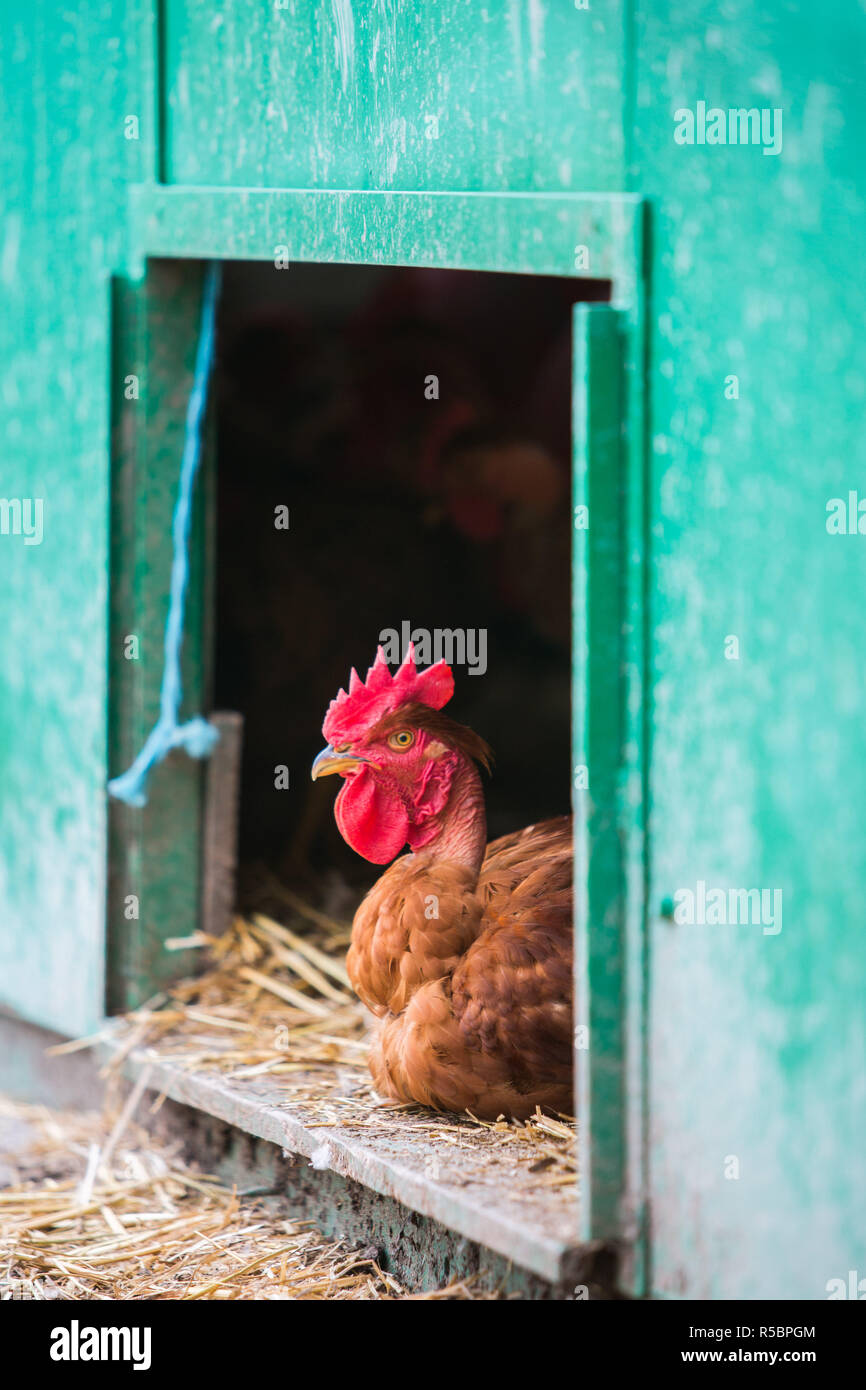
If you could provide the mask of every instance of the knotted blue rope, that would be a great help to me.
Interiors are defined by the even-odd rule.
[[[164,667],[160,699],[160,716],[137,757],[128,770],[108,783],[109,795],[132,806],[144,806],[147,801],[147,783],[150,770],[172,750],[182,746],[191,757],[203,758],[209,755],[219,737],[218,731],[199,715],[180,726],[178,718],[182,697],[181,660],[186,596],[189,579],[189,541],[194,487],[201,460],[202,431],[214,352],[216,307],[219,287],[219,266],[212,261],[207,268],[204,285],[199,336],[192,388],[187,407],[184,443],[178,493],[173,519],[173,549],[169,610],[164,639]]]

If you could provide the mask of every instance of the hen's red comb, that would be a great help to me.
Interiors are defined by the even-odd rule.
[[[375,662],[368,671],[366,680],[362,682],[355,669],[351,670],[348,693],[342,689],[330,704],[322,728],[325,739],[334,746],[357,738],[385,714],[408,702],[419,702],[438,710],[453,696],[454,682],[451,669],[443,659],[421,672],[417,670],[414,657],[414,644],[410,643],[405,659],[395,675],[391,675],[382,646],[378,648]]]

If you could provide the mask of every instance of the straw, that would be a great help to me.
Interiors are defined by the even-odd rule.
[[[412,1294],[378,1263],[378,1252],[323,1238],[308,1222],[290,1222],[256,1199],[240,1197],[214,1178],[193,1173],[167,1144],[159,1143],[132,1123],[132,1107],[126,1107],[112,1128],[100,1115],[46,1111],[43,1107],[15,1104],[0,1097],[0,1119],[11,1119],[32,1134],[26,1149],[16,1155],[22,1181],[0,1191],[0,1300],[287,1300],[291,1301],[360,1300],[393,1301],[410,1298],[495,1299],[464,1281],[420,1296]],[[75,1170],[67,1179],[48,1176],[65,1162]],[[92,1190],[88,1202],[77,1199],[86,1182]]]

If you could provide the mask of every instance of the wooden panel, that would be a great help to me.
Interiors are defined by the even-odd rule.
[[[575,563],[574,736],[576,867],[576,1077],[584,1200],[582,1214],[584,1239],[621,1239],[633,1247],[623,1277],[635,1292],[641,1288],[644,1186],[643,1041],[644,972],[642,691],[644,650],[642,600],[644,550],[641,434],[629,449],[629,418],[638,426],[634,402],[629,408],[629,365],[634,356],[627,315],[606,305],[577,305],[574,312]]]
[[[665,8],[641,2],[637,17],[637,147],[641,184],[653,201],[651,350],[653,623],[651,1151],[654,1285],[659,1293],[702,1298],[826,1298],[828,1280],[866,1269],[866,1085],[866,922],[864,574],[866,537],[827,534],[826,501],[865,488],[866,282],[862,270],[865,15],[847,4],[758,8],[741,0],[725,6],[682,0]],[[783,140],[778,156],[743,145],[677,145],[673,113],[700,100],[713,107],[781,108]],[[701,882],[709,887],[782,891],[781,932],[758,925],[678,924],[660,914],[666,899]],[[739,659],[725,659],[728,637],[739,639]]]
[[[175,189],[152,185],[131,190],[132,245],[130,271],[140,273],[142,257],[182,256],[274,261],[276,248],[286,248],[290,261],[340,262],[346,264],[409,265],[613,280],[613,299],[636,318],[640,299],[642,203],[636,195],[557,195],[292,192],[276,190]]]
[[[571,0],[551,4],[496,0],[487,6],[444,0],[422,5],[413,0],[287,0],[252,6],[247,0],[166,0],[164,35],[165,125],[164,180],[171,183],[295,188],[501,190],[617,189],[623,186],[624,0],[594,0],[590,9],[578,9]]]
[[[3,442],[2,497],[43,500],[42,544],[25,545],[21,536],[0,534],[0,1004],[61,1032],[87,1031],[104,1012],[106,658],[107,643],[110,269],[124,257],[126,183],[140,179],[152,159],[136,8],[111,0],[61,7],[36,0],[6,8],[0,39],[0,202],[0,436]],[[141,114],[138,140],[124,139],[124,119],[129,112]]]
[[[198,336],[201,274],[197,263],[151,262],[142,287],[121,290],[115,365],[120,381],[133,371],[139,378],[140,399],[124,401],[116,437],[113,519],[113,594],[111,643],[112,699],[111,775],[126,770],[158,718],[172,554],[172,519],[177,493],[186,411]],[[188,954],[164,951],[165,938],[191,934],[199,923],[203,766],[179,751],[152,770],[144,809],[111,802],[111,870],[108,918],[110,1008],[134,1007],[164,982],[192,969],[195,960]],[[191,565],[183,651],[183,719],[202,710],[207,686],[205,628],[208,610],[205,595],[211,569],[210,512],[213,480],[213,454],[206,447],[195,499],[190,549]],[[127,660],[124,645],[131,635],[138,640],[139,658]],[[121,361],[127,344],[129,359]]]

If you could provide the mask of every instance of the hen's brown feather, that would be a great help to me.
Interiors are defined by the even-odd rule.
[[[468,869],[421,854],[403,856],[386,871],[357,911],[347,966],[355,991],[382,1021],[370,1060],[376,1089],[393,1098],[493,1118],[502,1113],[518,1118],[529,1116],[537,1105],[562,1111],[572,1110],[572,838],[570,817],[562,817],[504,837],[488,846],[476,887]]]

